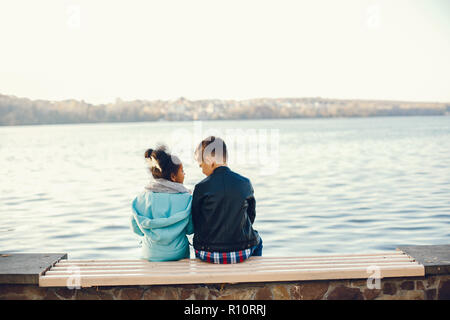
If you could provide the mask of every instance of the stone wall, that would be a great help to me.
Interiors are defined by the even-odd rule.
[[[343,280],[260,283],[191,285],[178,285],[98,287],[84,288],[72,290],[64,287],[58,288],[43,288],[36,285],[6,284],[0,284],[0,300],[23,299],[75,300],[106,299],[125,300],[145,299],[184,300],[188,299],[199,300],[225,300],[229,299],[238,300],[268,300],[272,299],[279,300],[337,300],[341,299],[348,300],[415,300],[450,300],[450,274],[408,278],[392,278],[382,279],[380,289],[368,289],[366,280]]]

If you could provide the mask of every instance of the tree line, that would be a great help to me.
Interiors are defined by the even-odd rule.
[[[93,105],[82,100],[65,100],[59,101],[35,100],[0,94],[0,125],[23,125],[77,123],[120,122],[191,120],[219,120],[301,118],[328,117],[361,117],[386,116],[450,115],[450,103],[362,100],[346,100],[315,98],[267,98],[243,100],[188,100],[182,97],[175,100],[142,100],[124,101],[117,99],[114,103]]]

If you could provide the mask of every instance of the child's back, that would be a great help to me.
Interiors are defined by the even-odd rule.
[[[253,229],[252,225],[255,219],[255,202],[252,185],[248,179],[232,171],[226,165],[218,168],[209,176],[196,185],[193,197],[193,209],[192,214],[196,232],[194,236],[194,249],[201,250],[219,252],[235,251],[244,250],[258,245],[260,239],[257,231]]]
[[[177,260],[185,258],[189,258],[189,243],[186,234],[192,234],[193,230],[191,220],[191,206],[192,196],[188,193],[160,193],[149,191],[145,191],[136,197],[132,204],[132,224],[134,232],[142,237],[142,251],[141,258],[153,261],[162,261]]]

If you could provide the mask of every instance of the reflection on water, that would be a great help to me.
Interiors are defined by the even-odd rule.
[[[228,129],[279,129],[279,169],[276,174],[262,175],[258,165],[237,163],[230,168],[252,179],[257,203],[256,228],[264,239],[264,255],[270,256],[362,252],[372,252],[395,249],[399,245],[450,243],[450,117],[394,117],[388,118],[332,119],[310,119],[259,121],[203,121],[203,128]],[[175,129],[193,130],[193,123],[189,122],[163,123],[130,123],[0,127],[0,251],[13,252],[68,252],[70,258],[135,258],[139,256],[138,242],[129,229],[130,204],[135,195],[142,190],[148,178],[143,159],[145,149],[161,142],[171,143],[169,138]],[[200,169],[194,163],[184,160],[187,186],[192,189],[196,182],[203,178]]]

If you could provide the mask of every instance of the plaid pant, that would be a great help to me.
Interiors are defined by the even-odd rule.
[[[227,252],[211,252],[199,250],[195,250],[195,256],[202,261],[219,264],[229,264],[242,262],[250,257],[254,253],[260,252],[257,254],[262,255],[262,241],[261,239],[258,245],[244,250]]]

